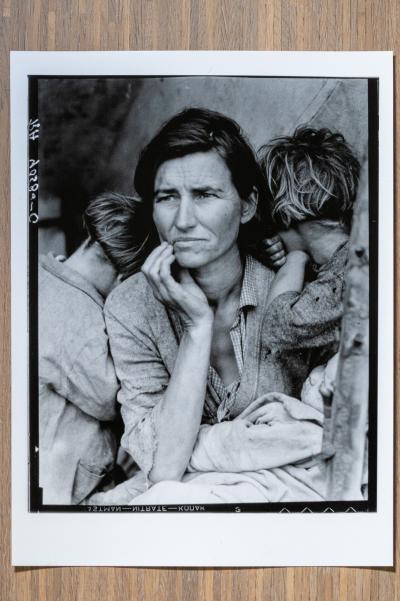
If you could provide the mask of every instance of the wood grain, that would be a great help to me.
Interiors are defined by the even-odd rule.
[[[0,4],[1,75],[0,92],[0,168],[1,172],[0,267],[1,278],[0,345],[1,380],[0,385],[0,472],[2,476],[0,526],[1,560],[0,601],[92,601],[126,599],[132,600],[243,601],[391,601],[399,598],[399,569],[292,568],[282,569],[147,569],[93,568],[13,569],[10,565],[10,376],[9,199],[9,50],[125,50],[129,49],[314,50],[398,50],[400,37],[400,3],[394,0],[143,0],[3,0]]]

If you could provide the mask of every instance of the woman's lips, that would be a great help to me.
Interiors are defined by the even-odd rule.
[[[194,243],[203,241],[203,239],[193,238],[180,238],[173,241],[173,245],[189,245]]]

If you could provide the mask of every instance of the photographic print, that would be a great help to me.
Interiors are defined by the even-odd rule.
[[[110,53],[108,67],[95,70],[89,57],[80,71],[72,53],[69,67],[57,70],[57,62],[26,71],[26,125],[27,221],[26,242],[27,346],[26,395],[17,401],[27,419],[26,476],[25,518],[36,515],[46,524],[103,521],[152,520],[153,528],[166,533],[173,523],[179,532],[187,528],[178,520],[191,520],[201,530],[201,519],[239,520],[238,513],[261,525],[279,514],[279,520],[313,521],[331,530],[339,521],[361,529],[364,517],[378,524],[383,478],[389,498],[385,520],[391,515],[391,463],[382,468],[382,453],[389,453],[392,440],[379,437],[378,424],[392,432],[391,315],[386,311],[386,350],[378,343],[384,329],[380,304],[391,305],[391,281],[382,302],[379,265],[391,265],[391,181],[386,181],[385,210],[381,190],[383,161],[390,175],[390,107],[378,69],[344,68],[343,59],[320,70],[274,53],[237,53],[244,63],[235,71],[235,57],[222,53],[214,71],[201,68],[201,55],[208,64],[213,53],[183,53],[169,70],[166,53],[132,53],[132,63],[118,68],[118,54]],[[377,365],[385,364],[387,391],[382,401]],[[259,61],[259,70],[250,67],[251,58]]]

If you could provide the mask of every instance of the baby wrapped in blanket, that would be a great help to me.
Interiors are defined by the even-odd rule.
[[[141,473],[130,482],[124,484],[125,503],[130,495],[138,495],[129,501],[133,505],[151,504],[226,503],[323,501],[326,497],[326,478],[324,462],[321,455],[324,415],[323,398],[332,393],[337,363],[337,354],[324,366],[319,366],[313,370],[303,386],[300,400],[278,393],[269,393],[256,400],[234,420],[212,425],[202,425],[196,443],[187,471],[180,482],[165,481],[154,485],[138,496],[139,489],[147,485]]]
[[[324,416],[324,400],[332,394],[336,375],[338,355],[334,355],[324,366],[319,366],[312,371],[302,387],[301,400],[279,393],[269,393],[260,397],[245,409],[236,419],[212,425],[202,425],[186,472],[181,482],[171,481],[160,482],[150,487],[142,472],[108,492],[95,494],[88,500],[87,504],[129,504],[138,505],[159,504],[281,502],[323,501],[326,497],[326,472],[324,460],[321,456]]]

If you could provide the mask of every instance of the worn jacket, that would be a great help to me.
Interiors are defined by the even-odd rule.
[[[104,299],[91,284],[65,264],[49,255],[41,258],[39,269],[39,483],[43,490],[43,503],[48,504],[64,504],[79,503],[91,492],[114,465],[116,450],[116,442],[111,421],[116,417],[116,401],[118,385],[108,343],[103,314]]]
[[[105,305],[105,315],[116,371],[121,384],[118,400],[122,405],[122,414],[125,429],[121,443],[147,475],[151,470],[157,443],[154,424],[157,419],[157,406],[163,395],[173,369],[183,331],[178,314],[168,309],[155,298],[143,274],[137,274],[127,279],[110,294]],[[265,322],[268,291],[275,274],[256,260],[252,273],[257,299],[255,306],[249,307],[246,316],[246,334],[243,355],[243,371],[234,404],[230,411],[230,418],[234,418],[256,398],[267,392],[282,392],[298,398],[304,381],[309,371],[311,350],[279,350],[270,348],[270,331]],[[203,414],[203,422],[209,419]],[[208,386],[206,396],[211,394]]]

